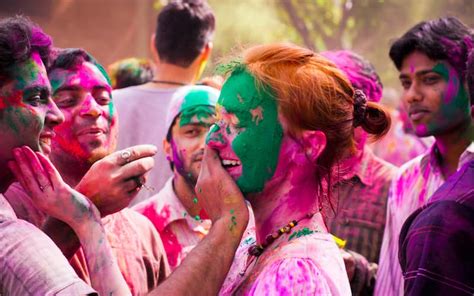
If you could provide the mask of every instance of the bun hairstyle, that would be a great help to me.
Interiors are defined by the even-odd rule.
[[[380,105],[376,103],[368,101],[364,93],[360,90],[355,90],[353,98],[354,98],[354,103],[353,124],[354,128],[361,126],[366,132],[370,134],[376,139],[383,137],[388,131],[390,127],[391,122],[391,118],[388,112]]]
[[[329,187],[332,167],[347,154],[355,151],[354,132],[354,126],[360,126],[366,131],[376,137],[380,137],[387,133],[390,126],[390,118],[388,112],[376,103],[368,102],[362,92],[355,92],[350,82],[345,74],[337,68],[335,64],[308,49],[290,44],[272,44],[253,47],[244,52],[243,62],[253,76],[260,82],[271,86],[276,95],[280,113],[284,116],[288,123],[289,132],[295,135],[306,130],[318,130],[325,133],[327,142],[326,147],[316,162],[318,180],[321,184],[322,179],[327,179]]]

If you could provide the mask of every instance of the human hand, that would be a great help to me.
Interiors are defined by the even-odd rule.
[[[201,166],[201,169],[195,190],[199,201],[202,205],[212,222],[221,221],[227,224],[231,233],[241,236],[247,225],[249,217],[248,209],[244,200],[243,195],[233,179],[222,166],[219,156],[210,148],[206,146]]]
[[[28,147],[24,146],[22,147],[13,149],[14,161],[10,161],[8,164],[12,172],[28,194],[36,207],[47,214],[68,224],[75,229],[90,220],[98,221],[100,218],[100,214],[95,206],[84,196],[73,189],[63,181],[59,173],[47,158],[39,152],[35,152]]]
[[[356,267],[356,260],[354,256],[349,252],[343,249],[340,249],[341,254],[344,261],[345,267],[350,282],[354,276]]]
[[[92,166],[76,187],[76,190],[87,196],[97,207],[101,213],[102,217],[119,211],[128,206],[130,202],[138,193],[146,181],[146,174],[154,167],[154,161],[153,156],[157,153],[157,148],[152,145],[139,145],[115,152],[94,163]]]

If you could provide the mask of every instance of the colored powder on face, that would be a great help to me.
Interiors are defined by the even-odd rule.
[[[114,106],[113,101],[110,101],[108,105],[109,111],[110,117],[109,115],[108,121],[109,129],[112,124],[112,123],[114,116],[114,110],[115,110]]]
[[[434,121],[429,123],[427,129],[432,131],[451,124],[453,119],[468,118],[470,115],[470,103],[468,94],[464,86],[460,81],[459,75],[453,67],[449,68],[443,63],[437,63],[432,70],[442,76],[445,81],[446,81],[447,85],[442,98],[442,102],[443,106],[440,106],[440,113]]]
[[[198,105],[198,106],[191,107],[183,110],[180,115],[180,127],[193,123],[197,123],[202,124],[206,122],[210,117],[214,115],[214,110],[215,110],[213,106],[202,105]],[[197,119],[195,120],[192,119]]]
[[[198,203],[198,199],[196,197],[193,199],[193,203],[196,204]]]
[[[278,109],[274,94],[269,86],[263,86],[257,89],[256,80],[244,67],[233,72],[224,85],[221,92],[218,102],[226,112],[234,114],[238,119],[238,127],[241,131],[234,139],[231,144],[234,151],[239,158],[242,164],[242,175],[237,179],[237,184],[243,193],[261,192],[265,184],[273,175],[277,165],[283,134],[283,130],[278,118]]]
[[[206,144],[210,142],[208,141],[218,142],[222,144],[225,144],[225,142],[221,133],[217,133],[220,129],[218,125],[216,124],[214,124],[211,128],[206,138]]]

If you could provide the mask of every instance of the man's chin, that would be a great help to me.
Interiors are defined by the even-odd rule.
[[[45,155],[48,156],[51,154],[51,145],[46,144],[44,143],[40,143],[38,151],[39,151]]]
[[[92,164],[101,159],[107,156],[113,152],[114,151],[110,151],[104,148],[100,148],[94,150],[89,153],[88,162]]]

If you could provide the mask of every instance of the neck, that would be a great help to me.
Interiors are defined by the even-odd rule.
[[[319,187],[314,176],[315,170],[314,166],[306,161],[304,164],[291,161],[292,157],[288,154],[284,152],[280,154],[279,163],[274,176],[267,183],[261,193],[246,195],[246,199],[251,203],[254,213],[257,238],[257,242],[260,244],[264,242],[266,236],[276,231],[280,228],[286,225],[292,220],[297,220],[303,217],[309,213],[315,213],[319,212],[319,202],[318,191]],[[319,213],[314,216],[321,231],[325,231],[326,229],[321,215]],[[310,221],[304,220],[301,224],[304,225]]]
[[[84,161],[73,158],[64,159],[50,154],[50,158],[53,164],[56,168],[65,182],[70,186],[74,188],[81,180],[90,168],[92,164],[88,163]]]
[[[438,149],[440,158],[439,161],[443,175],[446,179],[447,178],[458,170],[459,160],[461,155],[466,149],[474,140],[474,125],[473,121],[471,121],[462,126],[457,128],[452,132],[442,135],[435,136],[436,142],[436,146]]]
[[[194,217],[198,215],[202,216],[201,210],[202,210],[198,203],[195,202],[196,195],[194,191],[194,187],[189,181],[185,180],[185,178],[175,171],[173,181],[173,189],[177,197],[187,212],[190,216]],[[201,217],[201,219],[205,219],[205,217]]]
[[[195,81],[196,71],[193,66],[186,68],[181,67],[174,65],[166,63],[159,63],[156,68],[153,80],[160,81],[164,81],[187,84],[193,84]],[[179,86],[173,84],[159,83],[155,83],[151,82],[146,84],[148,87],[161,88],[175,88]]]

